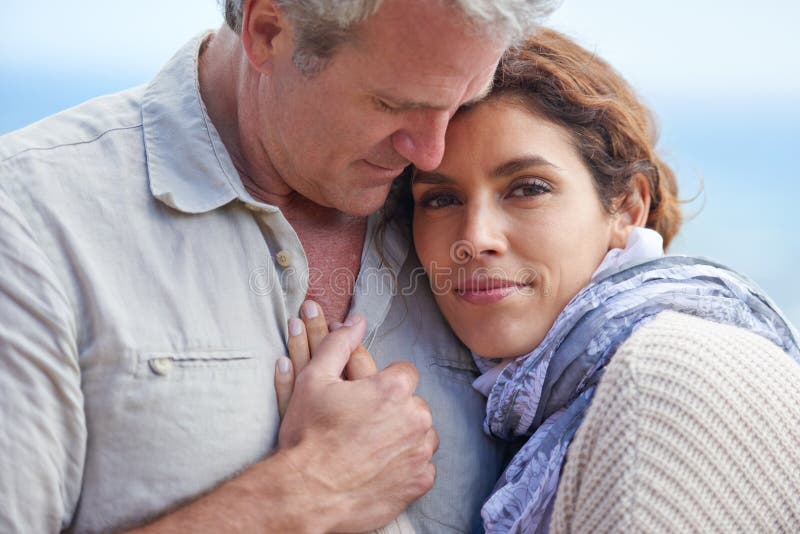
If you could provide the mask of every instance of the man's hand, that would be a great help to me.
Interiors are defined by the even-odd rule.
[[[332,330],[337,330],[342,327],[344,323],[334,323],[329,327],[325,320],[324,314],[315,302],[309,301],[307,306],[316,307],[318,315],[308,319],[304,314],[304,319],[291,318],[288,325],[289,335],[288,345],[289,357],[284,357],[276,364],[274,381],[280,416],[283,419],[293,392],[296,377],[305,367],[310,360],[312,347],[316,351],[324,338]],[[377,373],[377,367],[371,355],[361,343],[357,348],[352,352],[345,367],[344,374],[347,379],[354,380],[368,377]]]
[[[363,317],[352,316],[342,324],[333,325],[334,332],[330,333],[319,305],[310,301],[303,305],[303,321],[294,318],[290,323],[289,349],[291,361],[280,362],[276,368],[276,390],[284,419],[279,436],[279,453],[287,453],[297,471],[301,473],[307,495],[316,497],[316,504],[329,503],[335,509],[320,512],[331,514],[330,528],[337,531],[364,531],[384,525],[432,487],[436,473],[431,458],[438,445],[438,438],[432,427],[431,414],[425,401],[413,394],[419,375],[411,363],[397,362],[378,373],[370,355],[360,344],[366,326]],[[349,380],[341,379],[345,370]]]

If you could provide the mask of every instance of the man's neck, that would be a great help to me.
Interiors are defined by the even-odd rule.
[[[334,209],[317,205],[298,194],[283,181],[270,162],[265,149],[258,142],[259,136],[253,118],[258,116],[242,108],[245,102],[258,102],[256,93],[261,75],[251,68],[242,48],[239,36],[224,25],[202,46],[199,64],[199,81],[202,98],[212,122],[217,130],[237,170],[245,188],[252,197],[260,201],[280,207],[291,224],[296,227],[315,228],[327,227],[333,230],[351,227],[357,218],[349,216]],[[247,139],[251,146],[243,146],[241,139]]]
[[[255,199],[283,208],[294,203],[296,195],[275,170],[264,147],[260,143],[258,109],[244,109],[248,102],[255,103],[259,101],[258,91],[262,76],[250,66],[249,61],[242,48],[240,38],[224,24],[202,47],[199,62],[199,80],[200,92],[210,118],[226,148],[245,188]],[[242,139],[248,139],[248,145],[243,144]]]
[[[296,232],[307,254],[310,268],[319,274],[310,281],[309,297],[318,300],[329,320],[343,320],[348,310],[354,282],[360,268],[360,259],[367,223],[365,217],[353,217],[334,209],[320,206],[293,191],[274,169],[260,140],[259,124],[263,119],[259,114],[258,103],[265,95],[260,92],[269,81],[252,68],[242,48],[239,36],[224,26],[202,46],[199,62],[200,92],[211,120],[217,130],[246,189],[253,198],[279,207]],[[341,272],[350,273],[342,288]]]

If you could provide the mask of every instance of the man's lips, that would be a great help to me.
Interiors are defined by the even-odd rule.
[[[395,165],[392,164],[388,165],[383,165],[375,163],[365,159],[364,162],[377,170],[389,172],[393,172],[399,174],[409,164],[406,162]]]

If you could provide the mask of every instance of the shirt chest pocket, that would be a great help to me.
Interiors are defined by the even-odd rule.
[[[273,379],[273,372],[276,356],[262,351],[233,349],[195,349],[180,351],[139,351],[135,360],[135,372],[125,396],[130,404],[141,408],[135,416],[157,415],[162,423],[170,421],[185,428],[199,428],[206,436],[213,435],[215,439],[231,440],[230,432],[239,422],[265,436],[277,431],[277,410]],[[149,419],[138,424],[161,424]]]
[[[249,350],[211,349],[207,350],[194,350],[178,352],[164,351],[144,351],[139,353],[136,362],[135,377],[139,379],[164,381],[169,382],[216,381],[229,382],[250,381],[265,367],[267,356],[258,352]]]
[[[141,351],[137,354],[135,371],[131,386],[126,395],[128,406],[141,408],[128,414],[141,419],[136,424],[143,426],[181,428],[191,440],[201,438],[207,447],[214,443],[227,447],[238,441],[247,448],[257,445],[271,444],[277,432],[279,423],[273,379],[276,356],[262,351],[233,349],[197,349],[180,351]]]
[[[264,350],[212,349],[168,351],[138,349],[130,352],[133,373],[107,373],[84,382],[85,406],[90,443],[86,458],[82,499],[87,507],[111,506],[124,500],[134,509],[159,509],[196,496],[264,457],[275,445],[279,423],[272,377],[276,355]]]

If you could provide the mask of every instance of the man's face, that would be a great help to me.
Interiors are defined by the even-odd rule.
[[[491,83],[493,72],[503,48],[503,43],[471,35],[455,10],[427,0],[386,0],[378,11],[359,28],[358,37],[337,49],[322,71],[311,78],[305,77],[293,65],[290,50],[275,54],[270,82],[260,94],[259,117],[263,147],[275,172],[290,188],[319,205],[331,207],[352,215],[366,215],[381,208],[393,179],[410,163],[423,170],[435,169],[442,159],[446,125],[459,106],[484,94]]]

